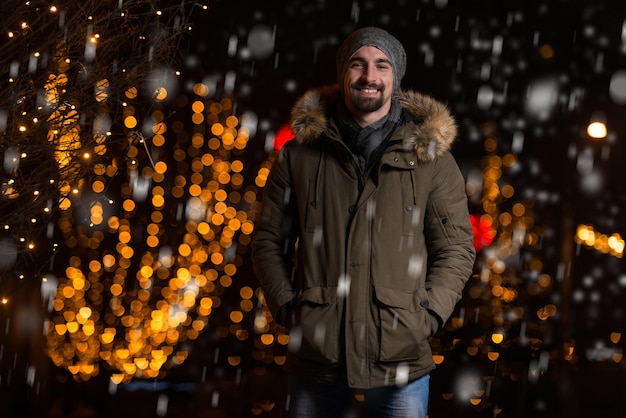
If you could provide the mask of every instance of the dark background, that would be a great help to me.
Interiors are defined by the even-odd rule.
[[[626,417],[626,362],[622,360],[623,338],[613,343],[609,335],[625,333],[626,272],[623,259],[575,243],[575,226],[585,223],[606,234],[624,234],[626,201],[624,167],[624,94],[612,94],[610,85],[626,68],[626,13],[623,1],[399,1],[210,1],[208,11],[192,15],[193,31],[177,46],[176,57],[182,72],[179,89],[184,92],[188,83],[203,81],[215,86],[215,97],[232,93],[236,106],[234,114],[253,113],[258,117],[258,128],[244,155],[252,170],[267,160],[273,135],[289,118],[290,106],[308,89],[335,82],[334,54],[343,37],[358,27],[373,25],[385,28],[405,44],[409,66],[402,86],[432,95],[449,105],[459,124],[459,137],[453,151],[466,178],[482,172],[486,157],[514,153],[518,164],[502,171],[500,182],[514,186],[515,197],[501,202],[502,211],[510,210],[516,201],[532,202],[533,228],[540,240],[505,262],[515,274],[509,285],[519,296],[504,309],[523,308],[524,321],[511,321],[503,344],[489,344],[494,322],[467,320],[476,312],[489,319],[503,305],[484,295],[480,277],[492,254],[489,246],[480,250],[475,273],[455,315],[467,318],[464,327],[448,327],[432,343],[447,358],[432,375],[430,418],[457,417]],[[137,380],[125,385],[111,385],[106,371],[86,382],[75,382],[69,373],[50,364],[43,351],[43,337],[24,329],[8,332],[12,320],[29,325],[27,307],[38,303],[39,282],[22,286],[14,297],[21,301],[3,308],[0,336],[0,416],[15,417],[215,417],[284,416],[285,378],[280,367],[266,361],[251,341],[242,342],[222,331],[229,324],[229,311],[237,302],[236,288],[222,295],[223,305],[211,314],[211,326],[189,347],[190,357],[158,381]],[[530,291],[534,276],[530,260],[541,260],[543,272],[554,278],[550,291],[537,294]],[[609,137],[598,142],[585,135],[586,125],[600,111],[609,129]],[[247,260],[235,279],[238,285],[257,286]],[[547,320],[539,320],[537,312],[548,305],[557,306],[557,313]],[[47,378],[29,384],[29,371],[34,367]],[[471,212],[481,214],[480,195],[470,197]],[[230,367],[225,358],[232,353],[243,357],[239,367]],[[475,356],[467,353],[476,338],[484,340]],[[496,138],[497,151],[485,149],[487,138]],[[496,362],[487,358],[490,351],[500,353]],[[574,356],[567,357],[569,347],[574,347]]]

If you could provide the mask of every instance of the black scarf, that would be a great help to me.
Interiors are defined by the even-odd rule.
[[[400,122],[403,113],[401,105],[397,99],[392,98],[390,112],[378,121],[362,129],[350,114],[342,101],[339,102],[338,110],[335,114],[335,121],[339,131],[343,140],[350,150],[355,164],[359,172],[362,186],[371,168],[381,156],[391,135]]]

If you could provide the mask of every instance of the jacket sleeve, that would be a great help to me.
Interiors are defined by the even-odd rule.
[[[473,244],[473,233],[469,216],[467,196],[465,190],[465,182],[456,162],[451,154],[447,152],[435,161],[432,183],[425,214],[425,234],[429,255],[429,267],[426,279],[426,287],[429,297],[429,310],[437,316],[441,326],[447,321],[461,297],[464,287],[472,272],[476,254]]]
[[[292,301],[294,294],[294,289],[292,283],[294,246],[297,236],[297,215],[292,191],[287,149],[286,145],[281,150],[270,171],[263,196],[260,214],[256,224],[252,245],[252,261],[256,276],[261,285],[268,307],[275,319],[280,308]]]

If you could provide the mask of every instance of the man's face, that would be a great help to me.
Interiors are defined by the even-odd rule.
[[[345,101],[348,109],[362,126],[373,123],[387,114],[390,108],[393,89],[394,74],[390,59],[378,48],[371,46],[363,46],[350,58],[344,78]]]

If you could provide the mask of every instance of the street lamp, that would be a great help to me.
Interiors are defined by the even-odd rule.
[[[606,138],[607,134],[607,128],[604,122],[594,121],[589,124],[587,128],[587,133],[591,138],[598,139],[602,139]]]
[[[589,124],[587,127],[587,133],[590,138],[595,139],[603,139],[607,137],[608,133],[606,125],[606,118],[603,113],[599,112],[595,112],[592,116]]]

